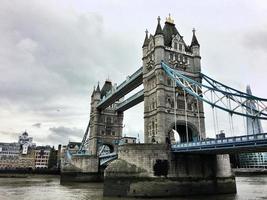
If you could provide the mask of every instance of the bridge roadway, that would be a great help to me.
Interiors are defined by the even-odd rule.
[[[222,154],[239,153],[258,152],[262,152],[267,151],[267,133],[261,133],[259,134],[229,137],[221,139],[214,139],[194,142],[174,144],[171,146],[171,150],[175,153],[181,153],[204,154]]]
[[[118,104],[117,103],[116,110],[122,112],[136,105],[144,100],[144,91],[142,88],[142,90],[138,92],[122,102]]]
[[[139,86],[143,83],[143,67],[140,67],[139,69],[130,76],[126,77],[128,78],[118,86],[116,87],[114,91],[109,92],[106,97],[105,97],[98,103],[97,108],[101,110],[103,110],[114,103],[121,98]],[[126,110],[125,108],[121,107],[122,110]],[[140,96],[139,98],[139,102],[141,102],[140,100]]]

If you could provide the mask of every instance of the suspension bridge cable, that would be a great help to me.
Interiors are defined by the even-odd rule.
[[[176,114],[177,105],[176,100],[176,92],[175,87],[176,83],[174,79],[173,82],[173,86],[174,100],[174,117],[175,123],[174,121],[175,126],[175,130],[177,133],[177,129]]]
[[[187,103],[185,89],[184,91],[184,95],[185,109],[185,114],[186,128],[186,133],[187,145],[189,141],[188,134],[188,130],[187,115]]]
[[[245,133],[247,133],[247,129],[246,125],[245,116],[242,116],[243,120],[244,132]],[[242,113],[244,113],[244,108],[241,108]]]
[[[230,125],[229,129],[231,129],[229,131],[232,137],[233,135],[234,137],[234,130],[233,125],[232,114],[229,112],[228,111],[229,116],[228,114],[229,120],[229,127]],[[227,103],[228,109],[231,110],[231,105],[230,100],[227,96],[227,101],[228,99]]]
[[[202,140],[203,139],[201,130],[200,121],[200,115],[199,106],[199,102],[197,98],[196,97],[197,105],[198,119],[198,124],[199,132],[199,136],[200,138],[198,139]],[[196,86],[196,90],[198,94],[198,89]]]
[[[215,136],[216,139],[216,135],[217,129],[216,131],[215,117],[214,107],[215,108],[213,105],[211,106],[212,110],[213,123]],[[211,100],[213,104],[213,99],[212,90],[211,92]]]
[[[216,106],[215,108],[215,117],[217,130],[217,133],[219,133],[219,129],[218,116]],[[216,137],[216,132],[215,134],[215,139]]]

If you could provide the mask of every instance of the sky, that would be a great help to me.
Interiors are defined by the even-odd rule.
[[[202,71],[215,79],[240,90],[245,90],[246,85],[250,84],[253,94],[267,99],[266,87],[267,83],[267,1],[225,0],[174,1],[170,0],[136,1],[118,0],[100,0],[96,1],[74,0],[41,1],[33,0],[2,0],[0,10],[0,142],[16,142],[19,134],[26,130],[38,145],[48,144],[52,145],[65,144],[69,141],[81,141],[89,119],[90,107],[90,97],[94,87],[99,82],[101,86],[107,78],[118,84],[142,65],[142,45],[146,29],[154,35],[159,15],[163,26],[166,17],[171,13],[179,33],[183,36],[186,43],[190,45],[192,34],[192,28],[195,28],[201,51]],[[125,126],[123,135],[135,136],[139,134],[142,141],[143,135],[143,103],[125,112],[124,122]],[[206,108],[206,128],[208,136],[213,129],[210,109]],[[267,129],[265,122],[262,127]],[[236,132],[241,128],[235,127]]]

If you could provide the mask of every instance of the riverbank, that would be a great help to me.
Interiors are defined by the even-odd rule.
[[[52,174],[0,174],[0,178],[36,178],[34,177],[39,178],[53,177],[57,177],[60,178],[60,175]]]
[[[42,169],[34,170],[18,169],[16,170],[0,170],[0,178],[24,178],[36,176],[40,177],[45,176],[58,176],[60,175],[60,171],[58,170]]]
[[[267,175],[267,169],[251,168],[234,168],[233,170],[236,176],[247,176],[262,175]]]

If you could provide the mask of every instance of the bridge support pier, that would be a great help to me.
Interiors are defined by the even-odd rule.
[[[98,182],[103,181],[103,172],[100,171],[99,166],[99,160],[96,156],[86,155],[73,155],[71,160],[63,162],[65,164],[62,164],[61,168],[61,172],[60,183],[65,184],[63,183],[74,182]]]
[[[128,144],[119,147],[119,159],[116,160],[109,164],[105,171],[104,178],[104,196],[137,197],[168,197],[205,194],[213,194],[236,193],[236,187],[235,178],[232,173],[228,155],[199,155],[177,154],[171,153],[167,145],[157,144]]]

